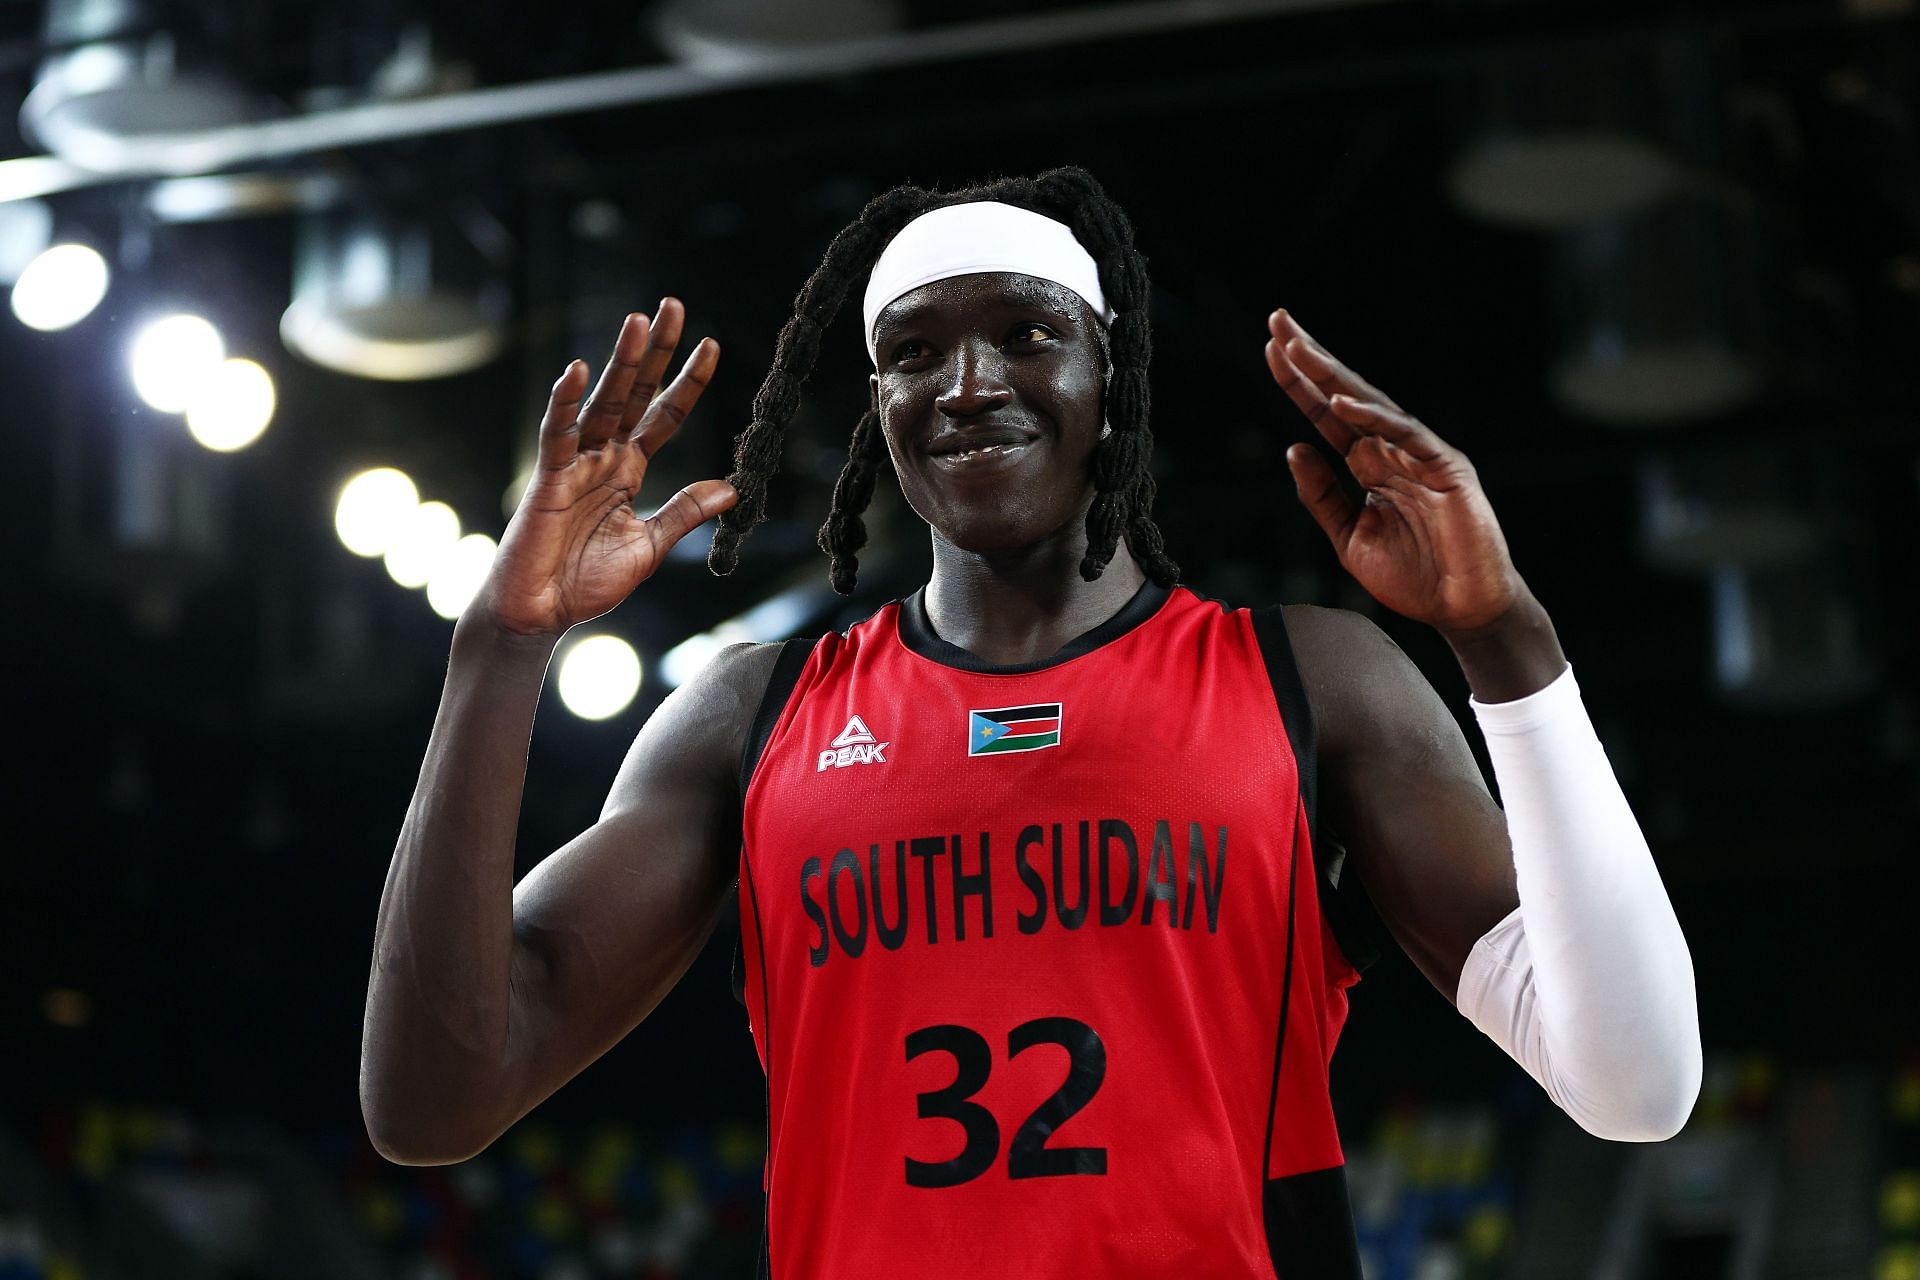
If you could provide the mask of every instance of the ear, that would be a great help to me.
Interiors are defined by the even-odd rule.
[[[869,408],[877,412],[878,371],[869,375]]]

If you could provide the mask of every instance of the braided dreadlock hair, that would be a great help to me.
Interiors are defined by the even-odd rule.
[[[1103,293],[1117,315],[1105,339],[1109,368],[1105,408],[1111,431],[1097,446],[1092,465],[1095,495],[1087,515],[1088,546],[1079,570],[1086,581],[1098,579],[1125,535],[1149,578],[1168,587],[1178,580],[1179,568],[1165,553],[1163,536],[1150,516],[1157,487],[1150,473],[1148,276],[1144,257],[1133,245],[1131,222],[1088,172],[1063,166],[1030,178],[1008,178],[946,192],[901,185],[879,195],[830,244],[823,261],[799,291],[792,315],[780,332],[773,364],[753,403],[752,420],[736,440],[734,472],[727,478],[740,498],[718,521],[709,556],[710,569],[723,576],[737,567],[739,542],[766,517],[767,487],[780,459],[784,436],[819,351],[821,336],[856,283],[863,284],[885,246],[906,223],[933,208],[973,201],[999,201],[1064,221],[1097,263]],[[863,517],[887,452],[876,409],[869,408],[856,425],[818,542],[831,558],[830,581],[837,593],[851,594],[867,532]]]

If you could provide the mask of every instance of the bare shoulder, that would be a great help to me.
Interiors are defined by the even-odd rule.
[[[1379,626],[1356,611],[1303,604],[1285,605],[1283,613],[1289,639],[1314,716],[1324,753],[1337,756],[1356,752],[1369,757],[1432,750],[1442,735],[1458,736],[1457,724],[1423,673]]]
[[[668,696],[640,730],[621,767],[609,795],[605,813],[613,813],[649,798],[652,782],[668,771],[705,782],[731,797],[737,767],[782,647],[778,642],[728,645],[691,679]]]

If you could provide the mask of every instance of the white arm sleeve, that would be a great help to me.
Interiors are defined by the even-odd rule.
[[[1679,1132],[1699,1095],[1702,1063],[1693,969],[1685,941],[1650,852],[1587,716],[1570,668],[1545,688],[1511,703],[1471,703],[1487,742],[1511,837],[1520,906],[1478,941],[1466,960],[1458,985],[1457,1008],[1537,1080],[1554,1102],[1591,1134],[1619,1141],[1659,1141]]]

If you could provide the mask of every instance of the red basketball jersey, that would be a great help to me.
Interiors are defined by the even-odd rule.
[[[919,594],[792,654],[764,709],[744,801],[740,893],[745,1002],[769,1091],[765,1272],[778,1280],[1144,1277],[1359,1277],[1327,1072],[1356,976],[1323,917],[1300,757],[1311,762],[1305,707],[1278,610],[1256,613],[1150,583],[1120,613],[1046,662],[992,667],[933,635]]]

